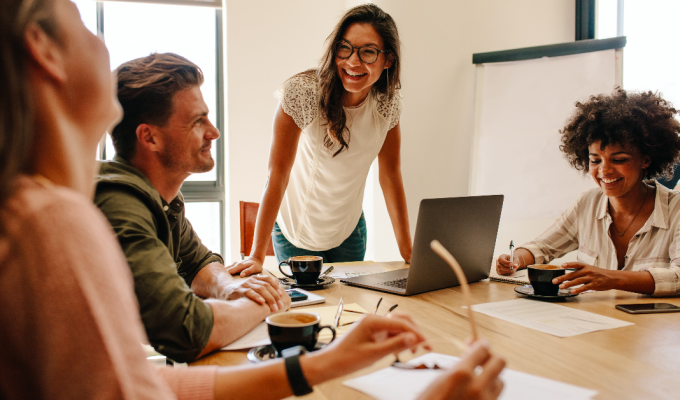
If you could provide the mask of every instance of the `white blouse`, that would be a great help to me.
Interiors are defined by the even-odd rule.
[[[347,149],[333,157],[339,147],[328,148],[323,144],[326,133],[325,121],[319,116],[318,85],[314,76],[301,75],[290,78],[276,94],[285,113],[292,117],[302,131],[288,185],[277,218],[277,222],[283,234],[294,246],[314,251],[325,251],[339,246],[354,230],[361,215],[365,183],[371,164],[380,152],[388,131],[397,125],[401,111],[401,99],[398,92],[390,102],[384,95],[375,95],[373,90],[363,103],[356,107],[344,108],[347,115],[347,126],[350,132]]]
[[[577,249],[577,261],[605,269],[618,270],[616,250],[609,234],[609,228],[613,221],[608,210],[608,199],[598,187],[586,192],[550,227],[537,238],[520,246],[530,251],[533,255],[537,264],[545,263]],[[654,210],[643,226],[630,240],[624,263],[623,271],[649,271],[655,282],[654,296],[680,296],[680,237],[680,193],[672,191],[656,182],[656,194]]]

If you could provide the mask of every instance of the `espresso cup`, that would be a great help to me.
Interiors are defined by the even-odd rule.
[[[279,265],[280,272],[284,275],[295,280],[297,284],[316,284],[323,267],[323,258],[318,256],[298,256],[296,257],[292,257],[287,260],[282,261]],[[282,270],[282,266],[284,264],[289,266],[292,273],[292,276]]]
[[[567,271],[560,266],[548,264],[536,264],[527,266],[528,272],[529,280],[534,290],[534,294],[544,296],[557,296],[559,289],[559,285],[553,284],[552,280],[557,277],[564,275]]]
[[[326,328],[332,330],[332,337],[331,342],[336,338],[336,332],[333,326],[320,326],[321,317],[317,313],[294,312],[287,312],[267,316],[266,321],[268,327],[268,331],[271,342],[275,349],[279,358],[281,355],[281,351],[294,346],[304,346],[309,351],[315,351],[319,333],[321,330]]]

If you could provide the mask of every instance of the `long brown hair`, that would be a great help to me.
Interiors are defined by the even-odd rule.
[[[370,24],[382,38],[387,56],[392,63],[391,67],[383,70],[380,77],[373,86],[374,93],[385,95],[388,101],[392,100],[401,86],[400,81],[400,41],[396,24],[392,17],[374,4],[364,4],[351,9],[344,15],[326,41],[324,55],[321,59],[319,69],[308,71],[304,74],[316,73],[319,85],[319,109],[321,117],[326,121],[327,127],[324,143],[327,148],[332,149],[339,147],[334,156],[348,148],[350,135],[349,129],[346,125],[346,116],[343,105],[345,90],[338,74],[335,58],[336,47],[348,28],[354,23]]]
[[[34,139],[32,98],[27,79],[28,55],[23,36],[29,23],[37,23],[44,32],[56,38],[56,25],[53,13],[53,0],[1,0],[0,5],[0,171],[0,205],[4,202],[11,193],[13,181],[18,174],[28,170],[29,152]]]

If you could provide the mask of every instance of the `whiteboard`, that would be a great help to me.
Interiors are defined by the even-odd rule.
[[[518,245],[537,236],[543,231],[586,190],[596,187],[589,175],[585,176],[571,167],[560,150],[560,130],[575,110],[575,101],[587,101],[589,96],[603,93],[608,94],[621,82],[620,65],[621,50],[611,49],[585,53],[512,62],[481,64],[476,68],[475,129],[473,139],[470,184],[470,195],[482,195],[501,194],[505,196],[495,255],[506,253],[511,238]]]

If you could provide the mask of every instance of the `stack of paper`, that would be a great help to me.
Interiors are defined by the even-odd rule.
[[[430,366],[436,363],[444,370],[408,370],[389,367],[367,375],[345,381],[344,385],[364,393],[378,400],[410,400],[415,399],[423,393],[438,377],[461,360],[456,357],[434,353],[429,353],[408,362],[414,365],[425,364]],[[584,388],[536,376],[516,371],[506,369],[501,373],[500,378],[504,383],[504,388],[499,398],[501,400],[541,400],[545,399],[558,400],[587,400],[596,395],[597,391]]]
[[[608,317],[551,303],[525,299],[512,300],[473,305],[472,310],[523,326],[560,337],[567,337],[601,330],[612,329],[632,325],[632,323]]]

